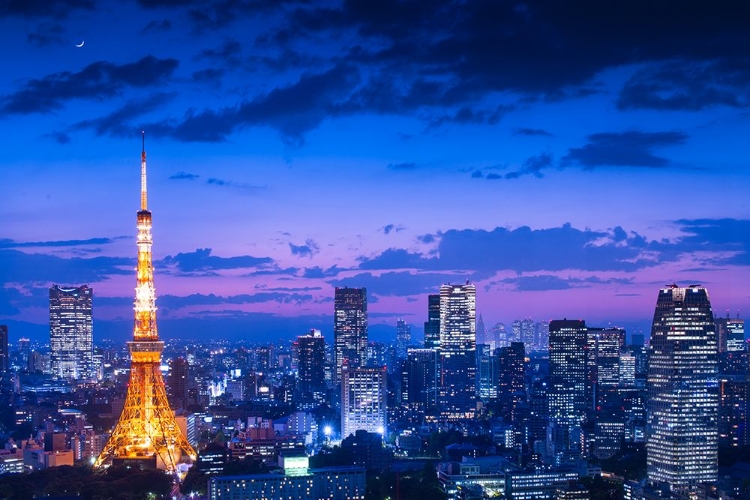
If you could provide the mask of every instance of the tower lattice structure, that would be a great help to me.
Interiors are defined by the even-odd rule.
[[[146,157],[144,137],[141,159],[141,207],[137,214],[137,245],[138,249],[137,278],[134,308],[135,318],[133,341],[128,342],[131,359],[130,379],[123,410],[108,441],[95,463],[95,467],[101,467],[117,461],[147,461],[155,459],[157,467],[174,473],[184,455],[192,461],[196,459],[196,453],[178,426],[168,400],[163,377],[160,368],[164,343],[158,338],[152,259],[152,216],[147,206]]]

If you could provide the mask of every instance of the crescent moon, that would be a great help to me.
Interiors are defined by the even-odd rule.
[[[81,47],[84,45],[84,41],[80,41],[82,42],[80,44],[76,44],[75,46],[80,48]]]

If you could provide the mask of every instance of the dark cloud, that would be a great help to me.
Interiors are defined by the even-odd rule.
[[[488,124],[493,125],[499,122],[503,116],[514,109],[513,106],[499,105],[493,110],[473,109],[466,106],[460,108],[452,114],[444,115],[432,120],[428,125],[428,129],[437,128],[447,123],[468,124]]]
[[[289,246],[292,254],[297,256],[304,257],[311,257],[318,253],[319,253],[319,245],[314,241],[308,238],[304,245],[295,245],[289,242]]]
[[[359,268],[365,270],[414,270],[440,272],[467,269],[468,262],[473,273],[492,274],[499,271],[529,272],[579,270],[594,272],[607,271],[635,272],[667,262],[675,262],[686,255],[701,259],[706,267],[750,265],[750,220],[724,219],[700,219],[696,220],[680,220],[675,222],[683,235],[673,240],[649,240],[634,232],[627,232],[621,226],[602,231],[577,229],[568,224],[557,228],[533,229],[524,226],[515,229],[497,228],[491,231],[481,230],[450,230],[431,237],[438,242],[435,254],[427,256],[404,249],[391,248],[373,257],[361,257]]]
[[[54,22],[42,22],[37,26],[35,31],[27,35],[28,42],[33,45],[39,47],[43,47],[55,44],[59,45],[63,43],[63,38],[64,28],[62,24]]]
[[[509,179],[515,179],[527,175],[532,175],[539,178],[543,177],[542,171],[549,168],[554,164],[551,153],[542,153],[527,158],[518,170],[507,172],[503,174],[492,172],[483,177],[490,180]],[[471,178],[482,178],[484,173],[478,169],[471,174]]]
[[[632,279],[602,279],[597,277],[579,278],[563,278],[553,275],[537,275],[533,276],[521,276],[514,278],[509,278],[501,280],[502,283],[510,284],[514,285],[514,289],[521,292],[532,291],[545,291],[564,290],[572,288],[586,288],[597,285],[604,284],[610,284],[627,285],[632,283]]]
[[[380,229],[383,233],[387,235],[391,233],[392,232],[400,232],[404,230],[404,228],[402,225],[388,224]]]
[[[543,136],[550,137],[554,135],[542,129],[528,128],[517,128],[513,131],[515,135],[532,136]]]
[[[257,186],[245,183],[238,182],[230,180],[221,179],[217,178],[208,178],[205,184],[222,187],[232,188],[245,193],[251,194],[255,193],[264,189],[264,186]]]
[[[593,0],[581,0],[573,3],[532,0],[520,4],[513,2],[485,2],[437,1],[426,4],[419,0],[372,2],[345,1],[340,8],[299,8],[288,16],[289,24],[283,28],[291,35],[301,39],[314,34],[357,34],[364,48],[347,54],[350,58],[381,67],[389,72],[389,77],[429,74],[443,81],[455,82],[455,90],[467,96],[474,92],[502,92],[508,90],[531,95],[576,97],[591,91],[589,83],[602,70],[622,65],[679,58],[702,61],[747,54],[750,43],[747,27],[750,23],[750,9],[738,0],[709,5],[699,2],[683,2],[677,10],[667,3],[655,5],[647,0],[606,4]]]
[[[232,257],[220,257],[211,255],[211,248],[204,248],[188,253],[179,253],[174,256],[167,256],[157,264],[166,267],[174,267],[180,271],[189,273],[194,272],[261,267],[272,264],[274,260],[268,257],[238,256]]]
[[[337,276],[341,272],[346,269],[338,268],[337,266],[333,266],[327,269],[324,269],[318,266],[310,268],[306,268],[303,273],[304,278],[316,279],[333,277]]]
[[[224,41],[222,45],[216,49],[205,49],[195,58],[200,59],[209,59],[213,65],[217,65],[218,63],[222,63],[227,66],[234,68],[239,66],[241,61],[242,45],[236,40],[230,39]]]
[[[164,19],[160,20],[154,20],[150,22],[142,29],[141,33],[158,32],[162,32],[171,30],[172,24],[169,19]]]
[[[89,245],[104,245],[109,244],[117,239],[130,238],[125,236],[114,238],[108,238],[104,237],[81,240],[59,240],[28,242],[19,242],[9,239],[0,239],[0,249],[21,248],[59,247],[69,247]]]
[[[591,169],[603,166],[662,168],[670,165],[670,160],[655,155],[652,151],[658,148],[683,144],[687,140],[687,135],[681,132],[654,132],[629,131],[620,133],[598,133],[589,136],[587,144],[579,148],[571,148],[566,156],[561,159],[561,166],[576,164],[586,169]]]
[[[86,10],[93,11],[95,7],[95,0],[4,0],[0,5],[0,16],[20,16],[28,18],[45,17],[65,18],[71,12],[75,10]]]
[[[391,170],[401,171],[405,171],[412,170],[416,169],[417,167],[416,163],[412,162],[406,162],[402,163],[391,163],[387,165],[387,168]]]
[[[38,283],[88,283],[106,280],[112,275],[129,275],[137,262],[134,258],[103,257],[83,258],[64,258],[53,255],[41,254],[31,254],[15,250],[0,250],[0,279],[4,283],[21,283],[25,284]]]
[[[221,79],[225,73],[225,71],[221,69],[211,68],[202,70],[196,71],[192,74],[192,79],[197,82],[219,83]]]
[[[436,236],[431,234],[423,234],[425,235],[421,235],[417,236],[417,240],[421,242],[426,244],[430,244],[436,241]]]
[[[698,63],[686,60],[659,65],[653,65],[638,71],[626,82],[620,93],[617,104],[620,109],[642,109],[698,111],[711,106],[722,105],[734,107],[744,107],[750,105],[750,96],[747,89],[750,84],[750,59],[746,57],[737,57],[708,62]]]
[[[198,174],[194,174],[183,172],[185,171],[181,171],[175,174],[174,174],[169,177],[170,180],[194,180],[200,177]]]
[[[278,87],[267,94],[231,107],[217,111],[207,110],[200,112],[191,109],[182,121],[176,124],[167,121],[147,126],[149,130],[161,136],[168,136],[182,141],[223,142],[236,128],[251,126],[269,126],[277,130],[288,143],[297,145],[302,142],[304,133],[317,127],[333,110],[337,101],[346,96],[347,91],[358,78],[358,71],[349,65],[338,65],[322,73],[302,75],[296,83],[285,87]]]
[[[134,119],[159,109],[176,96],[176,93],[169,93],[159,92],[138,99],[130,100],[122,106],[114,111],[100,118],[82,121],[75,124],[70,128],[75,129],[92,129],[99,136],[107,135],[122,138],[133,137],[138,130],[142,130],[142,127],[135,126],[132,122]]]
[[[159,59],[153,56],[147,56],[134,63],[118,65],[103,61],[92,63],[78,73],[63,72],[52,74],[40,79],[33,79],[25,82],[24,88],[3,97],[0,112],[4,114],[23,114],[48,112],[62,108],[65,101],[73,99],[88,99],[99,100],[112,97],[125,87],[145,87],[163,82],[170,76],[178,65],[178,61],[174,59]]]

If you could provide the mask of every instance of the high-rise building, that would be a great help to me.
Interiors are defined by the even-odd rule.
[[[427,349],[435,349],[439,347],[440,337],[440,294],[430,294],[428,297],[428,319],[424,324],[424,347]]]
[[[616,403],[617,393],[620,382],[620,353],[624,346],[626,333],[624,329],[618,328],[588,328],[587,334],[588,340],[587,351],[587,412],[601,411],[603,407]]]
[[[726,317],[716,319],[718,350],[719,353],[730,352],[739,352],[745,350],[744,331],[744,320],[739,318],[731,318],[727,315]]]
[[[337,288],[335,289],[334,306],[334,341],[336,372],[336,381],[340,383],[342,366],[347,365],[353,368],[365,365],[368,340],[367,301],[365,288]]]
[[[189,365],[188,360],[183,357],[177,357],[169,360],[169,372],[167,389],[170,403],[173,408],[179,408],[186,409],[188,405],[189,373]]]
[[[521,402],[526,400],[525,387],[525,345],[521,342],[511,342],[509,346],[503,347],[496,350],[499,365],[498,396],[503,416],[511,420],[515,420],[513,417],[516,406]]]
[[[9,365],[9,348],[8,333],[8,329],[7,325],[0,325],[0,372],[3,373],[8,371]]]
[[[647,470],[650,481],[667,483],[673,491],[684,491],[699,483],[716,481],[718,473],[718,408],[719,404],[718,383],[717,341],[714,318],[707,290],[697,285],[682,287],[671,285],[660,290],[656,304],[649,347],[648,375],[647,450]]]
[[[326,349],[325,340],[320,331],[314,329],[308,334],[297,337],[298,353],[298,407],[302,409],[310,409],[318,406],[325,401],[326,392],[325,371],[325,353]]]
[[[405,359],[407,354],[407,350],[411,344],[411,326],[407,324],[403,319],[398,319],[396,326],[397,340],[396,345],[397,353],[397,358],[401,360]]]
[[[549,375],[550,381],[548,389],[549,419],[547,442],[547,455],[549,461],[558,465],[570,464],[581,458],[583,447],[582,425],[586,414],[587,361],[586,357],[587,337],[587,328],[584,320],[551,320],[549,328]]]
[[[476,348],[477,358],[477,390],[478,398],[484,403],[497,400],[498,393],[499,362],[497,357],[489,344],[477,344]]]
[[[359,430],[385,435],[386,430],[387,414],[386,399],[387,395],[386,376],[386,368],[352,368],[345,364],[342,371],[341,398],[341,435],[343,439]]]
[[[440,328],[439,351],[440,374],[438,394],[438,407],[441,419],[447,421],[454,421],[474,418],[476,410],[476,286],[468,283],[461,285],[442,285],[440,291]]]
[[[50,357],[52,373],[57,378],[81,380],[90,380],[94,377],[93,358],[93,327],[92,304],[93,290],[86,285],[75,287],[62,287],[55,285],[49,289],[50,333]]]
[[[433,410],[436,402],[436,382],[437,354],[435,349],[420,349],[410,348],[407,355],[407,359],[402,365],[401,401],[407,412],[412,416],[422,417]]]
[[[180,428],[168,400],[164,380],[160,368],[164,342],[159,339],[156,321],[156,297],[154,283],[154,271],[152,263],[152,216],[147,204],[146,152],[144,143],[141,156],[141,184],[140,209],[137,213],[137,241],[138,255],[136,272],[135,317],[133,340],[128,343],[131,359],[130,377],[123,409],[108,441],[95,463],[94,467],[102,467],[111,463],[134,464],[138,467],[160,468],[176,474],[178,464],[185,458],[195,462],[196,453]]]

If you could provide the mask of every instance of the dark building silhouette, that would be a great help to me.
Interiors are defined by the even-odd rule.
[[[499,363],[498,398],[500,405],[502,416],[508,421],[514,421],[514,411],[517,405],[523,401],[526,401],[525,386],[525,345],[521,342],[513,342],[508,346],[496,349],[497,356]]]
[[[310,409],[316,407],[325,402],[326,391],[325,372],[325,339],[318,330],[312,330],[309,334],[298,337],[296,342],[298,351],[298,375],[297,390],[298,395],[297,402],[300,409]]]
[[[412,348],[408,350],[407,358],[402,365],[401,402],[408,416],[419,421],[427,414],[433,412],[436,402],[436,386],[437,354],[434,349],[416,349]]]
[[[170,406],[174,409],[186,409],[189,404],[189,365],[187,360],[181,356],[176,358],[171,359],[169,363],[170,369],[167,381],[167,392],[170,402]]]
[[[396,357],[400,360],[406,359],[407,350],[411,344],[411,326],[407,324],[403,319],[398,319],[396,325],[396,332],[397,336],[396,341]]]
[[[9,350],[8,327],[5,325],[0,325],[0,372],[4,373],[8,371],[9,365]]]
[[[424,347],[428,349],[435,349],[439,347],[440,337],[440,294],[430,294],[428,297],[428,319],[424,324]]]

